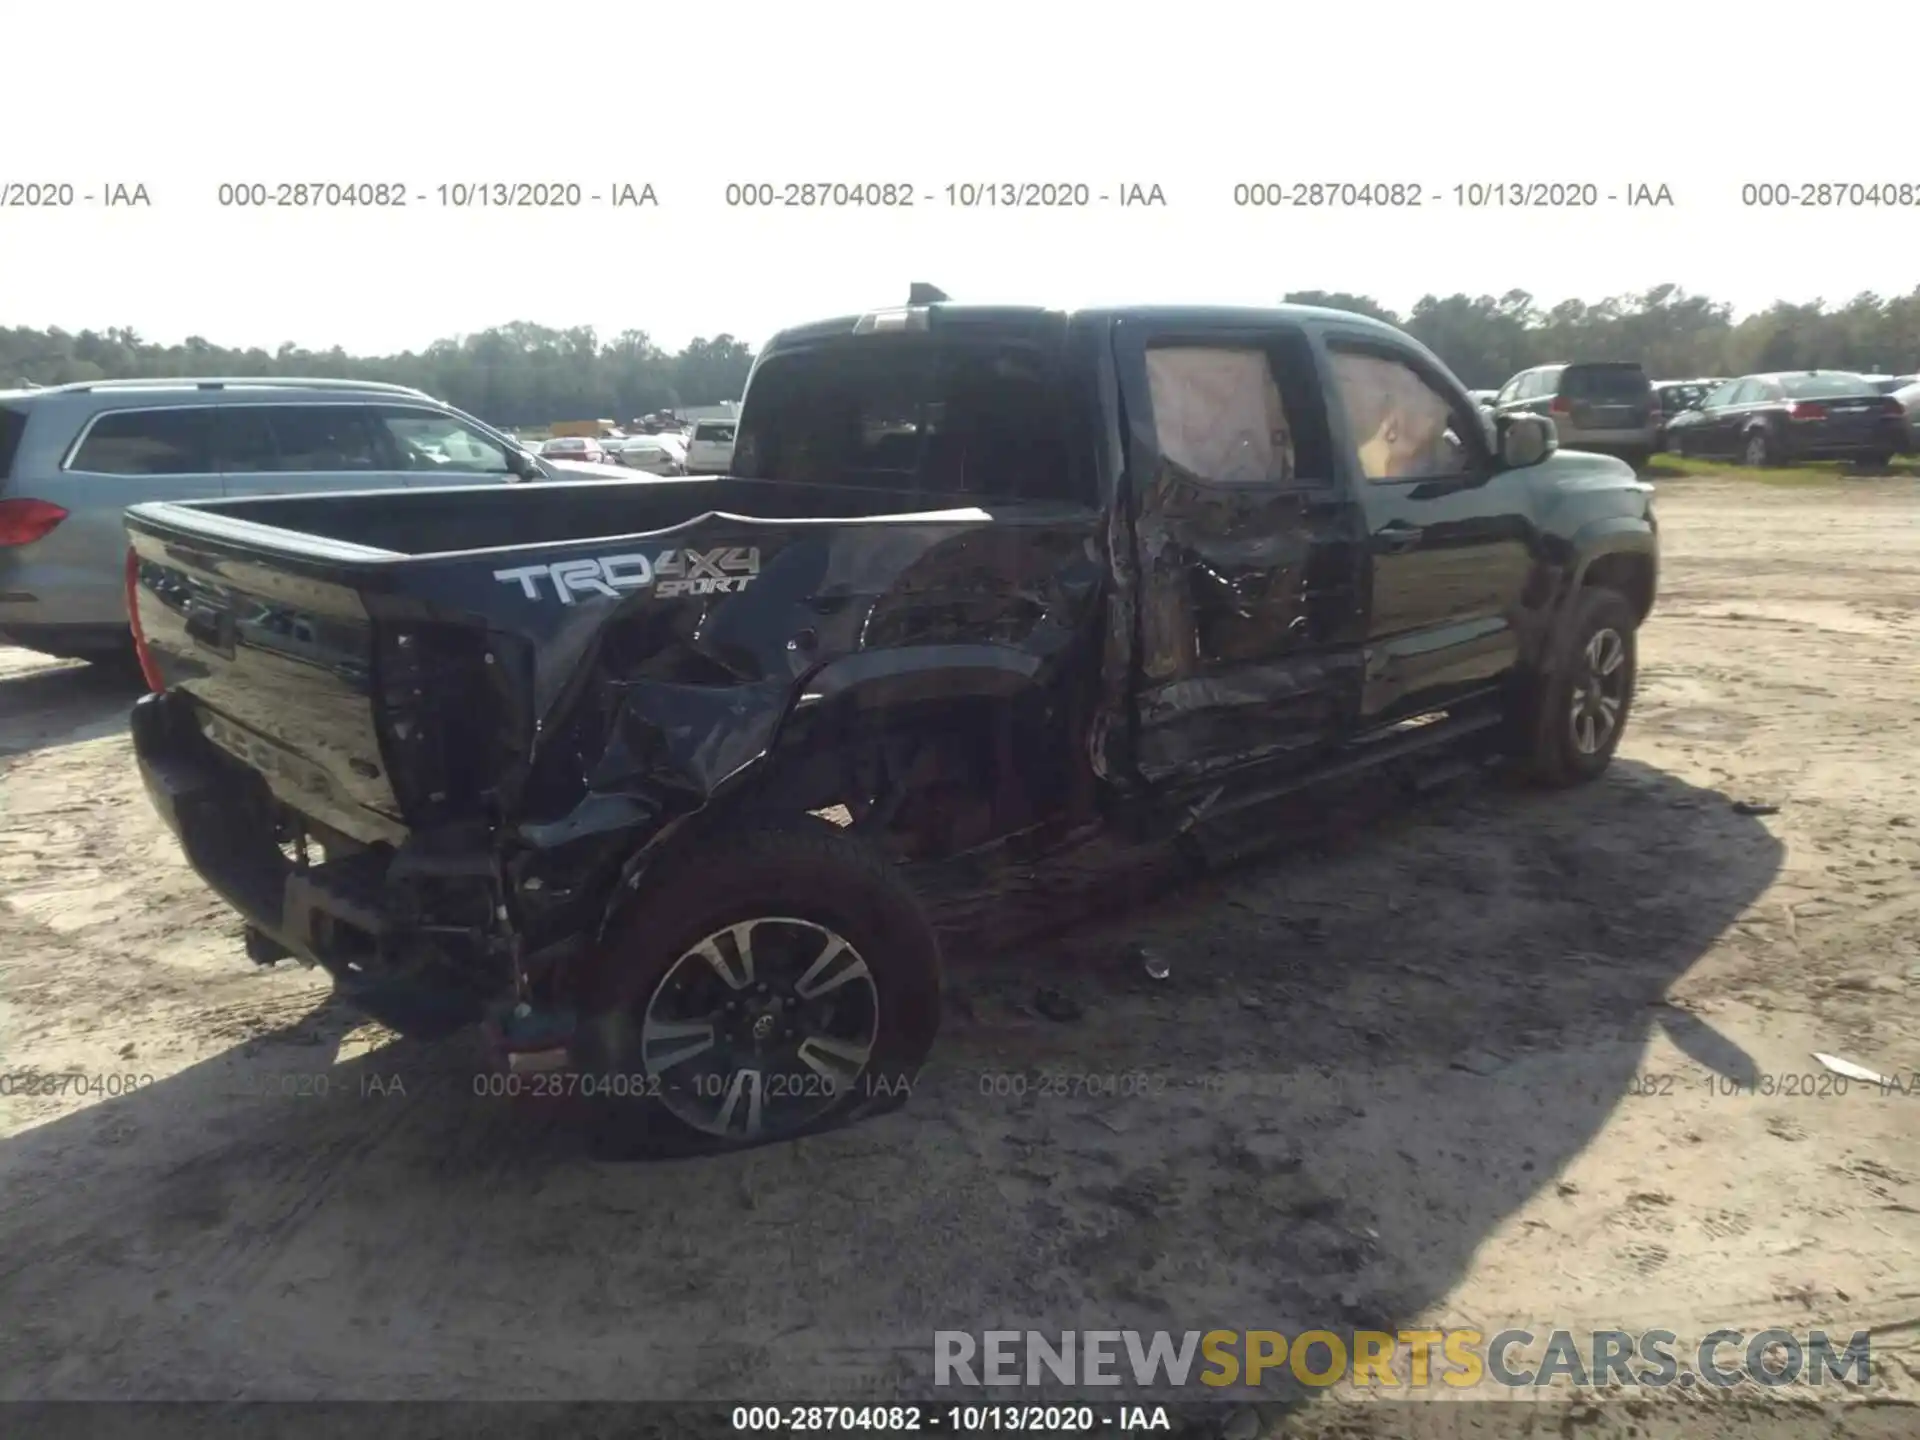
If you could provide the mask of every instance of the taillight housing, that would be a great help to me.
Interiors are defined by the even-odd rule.
[[[1826,406],[1817,402],[1805,401],[1792,401],[1787,407],[1787,413],[1790,419],[1797,421],[1823,420],[1829,417]]]
[[[1558,415],[1570,413],[1571,407],[1569,400],[1564,396],[1557,396],[1552,399],[1549,409],[1551,413]]]
[[[51,502],[28,498],[0,500],[0,546],[20,546],[33,543],[43,538],[68,517],[69,513],[65,508]]]
[[[139,608],[139,558],[135,549],[129,546],[126,557],[125,579],[127,611],[137,658],[142,675],[151,691],[158,692],[165,688],[165,683],[153,658],[141,624]]]

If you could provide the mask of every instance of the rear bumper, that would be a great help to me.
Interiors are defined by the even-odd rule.
[[[1841,459],[1896,454],[1908,448],[1909,438],[1905,425],[1897,419],[1892,419],[1872,430],[1835,434],[1813,426],[1802,427],[1784,426],[1784,445],[1790,457],[1808,459]]]
[[[1558,426],[1559,443],[1563,448],[1608,453],[1649,451],[1654,449],[1660,437],[1657,427],[1652,424],[1624,429],[1589,429],[1562,422]]]
[[[329,971],[344,999],[393,1029],[425,1038],[449,1033],[480,1020],[485,1002],[472,994],[407,973],[395,960],[406,939],[385,905],[385,859],[378,852],[299,869],[283,855],[273,826],[274,802],[262,779],[219,750],[200,733],[190,699],[173,691],[143,696],[133,707],[130,727],[139,770],[152,805],[178,839],[191,868],[251,926],[294,958]]]

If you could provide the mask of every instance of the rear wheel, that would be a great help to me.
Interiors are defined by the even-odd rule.
[[[1635,690],[1637,613],[1628,598],[1615,591],[1597,586],[1583,589],[1575,601],[1548,673],[1531,689],[1519,710],[1517,730],[1522,761],[1530,774],[1544,785],[1565,786],[1591,781],[1607,769],[1624,733]]]
[[[816,822],[698,846],[645,886],[605,945],[594,1006],[576,1056],[602,1141],[625,1148],[726,1149],[790,1139],[903,1104],[935,1037],[941,1008],[938,942],[917,900],[889,863],[827,822]]]
[[[1771,436],[1764,428],[1756,427],[1746,433],[1742,441],[1741,460],[1744,465],[1755,468],[1771,467],[1778,462],[1777,449]]]

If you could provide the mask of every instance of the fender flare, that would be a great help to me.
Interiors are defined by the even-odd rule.
[[[1576,558],[1563,597],[1563,602],[1585,585],[1587,576],[1594,562],[1605,557],[1625,554],[1645,557],[1658,572],[1658,546],[1656,533],[1645,520],[1627,516],[1618,516],[1591,521],[1577,530],[1570,541]]]

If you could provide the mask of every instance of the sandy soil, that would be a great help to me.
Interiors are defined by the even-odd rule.
[[[396,1043],[338,1010],[309,971],[247,963],[236,920],[190,874],[142,795],[124,736],[125,681],[0,651],[0,1070],[84,1073],[87,1092],[0,1102],[0,1397],[862,1398],[926,1388],[935,1329],[1504,1326],[1875,1329],[1877,1394],[1920,1399],[1920,1093],[1789,1093],[1827,1051],[1912,1083],[1920,1063],[1920,489],[1903,481],[1796,488],[1692,480],[1663,486],[1664,595],[1644,639],[1642,693],[1622,758],[1603,784],[1555,798],[1483,782],[1045,940],[954,955],[957,1000],[934,1065],[907,1110],[835,1135],[735,1158],[639,1166],[593,1161],[549,1115],[472,1094],[470,1048]],[[1078,1019],[1043,1019],[1039,984],[1077,1001]],[[1139,946],[1167,959],[1168,979],[1147,977]]]

